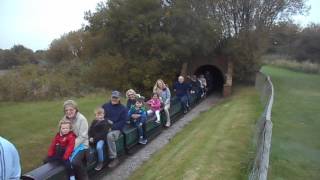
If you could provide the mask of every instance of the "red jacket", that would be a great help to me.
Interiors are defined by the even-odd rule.
[[[65,135],[61,135],[60,133],[57,133],[50,146],[48,152],[48,156],[51,157],[55,155],[56,151],[56,145],[60,145],[63,148],[65,148],[65,152],[63,156],[63,159],[66,160],[70,157],[74,149],[76,136],[73,132],[69,132],[69,133]]]

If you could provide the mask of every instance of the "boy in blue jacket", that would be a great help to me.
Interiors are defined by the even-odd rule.
[[[143,126],[145,123],[147,119],[147,113],[144,106],[144,98],[142,97],[138,97],[140,98],[137,98],[135,105],[131,107],[128,113],[128,117],[130,118],[131,122],[132,125],[138,129],[139,143],[144,145],[147,144],[147,139],[144,138]]]

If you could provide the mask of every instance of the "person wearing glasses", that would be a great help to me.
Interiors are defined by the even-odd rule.
[[[73,132],[76,136],[74,149],[71,155],[70,160],[72,166],[74,170],[75,176],[77,180],[88,180],[88,176],[86,168],[86,158],[88,151],[89,146],[88,135],[88,124],[87,120],[84,115],[82,115],[79,111],[79,109],[77,103],[73,100],[68,100],[63,103],[64,110],[64,119],[71,121],[72,130]]]

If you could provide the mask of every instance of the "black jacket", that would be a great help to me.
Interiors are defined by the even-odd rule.
[[[94,139],[94,143],[98,142],[100,140],[105,140],[108,132],[109,130],[112,126],[107,120],[100,120],[102,121],[97,120],[93,120],[93,121],[90,126],[88,134],[90,139],[92,137]]]

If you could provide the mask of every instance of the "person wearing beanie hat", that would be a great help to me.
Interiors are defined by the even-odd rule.
[[[74,134],[76,135],[75,145],[74,150],[71,157],[71,162],[72,166],[74,169],[75,175],[77,180],[88,180],[88,174],[87,176],[86,166],[84,162],[88,149],[89,145],[88,136],[88,122],[84,115],[82,115],[79,111],[79,109],[77,103],[73,100],[68,100],[63,103],[64,113],[64,118],[71,121]]]

